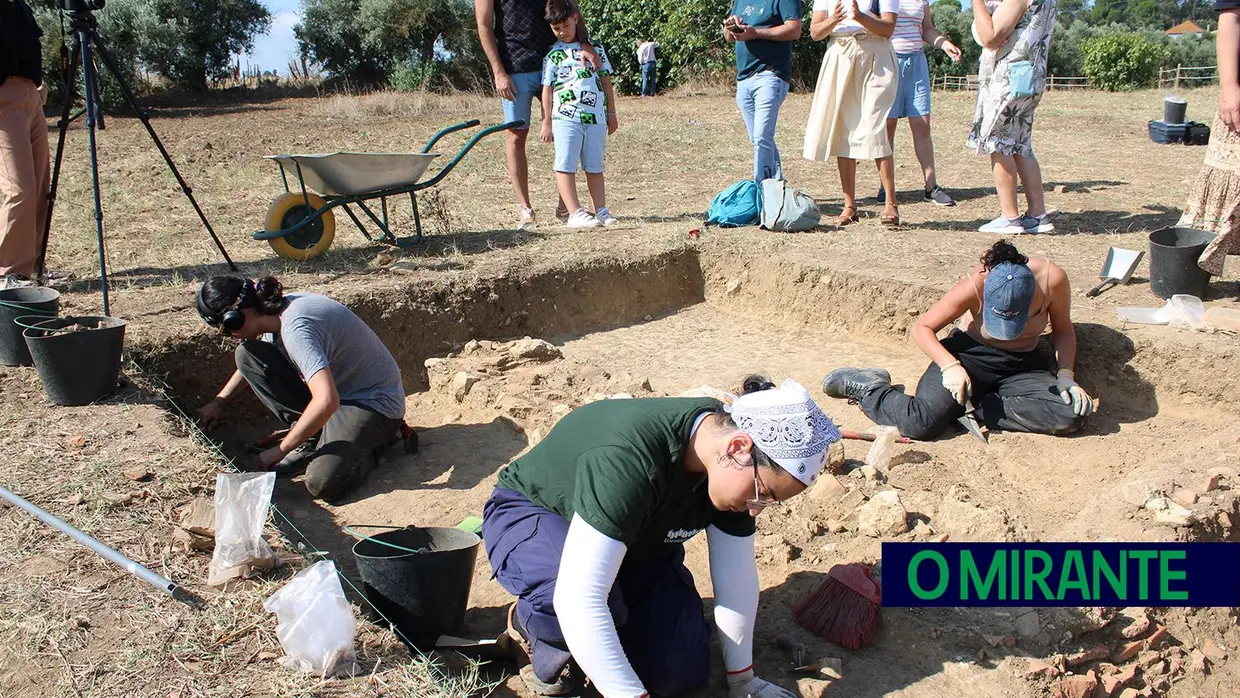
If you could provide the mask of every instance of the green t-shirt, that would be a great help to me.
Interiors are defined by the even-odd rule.
[[[498,486],[521,492],[533,502],[570,520],[575,513],[607,537],[626,543],[629,557],[640,559],[666,554],[671,546],[682,544],[711,524],[732,535],[747,536],[755,533],[754,519],[746,512],[721,512],[711,505],[704,476],[685,472],[684,459],[696,417],[719,408],[720,402],[707,398],[608,399],[584,405],[562,418],[538,445],[499,472]]]
[[[780,78],[787,82],[791,81],[792,42],[756,39],[751,41],[734,43],[737,69],[737,82],[742,81],[764,70],[774,71]],[[802,19],[802,0],[734,0],[731,13],[743,20],[747,25],[759,28],[766,28],[778,26],[789,20]]]

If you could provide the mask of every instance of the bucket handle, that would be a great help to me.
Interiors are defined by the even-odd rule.
[[[398,550],[414,554],[425,554],[431,552],[428,548],[412,549],[367,536],[357,532],[353,528],[372,528],[390,530],[404,530],[410,527],[403,527],[383,525],[357,525],[349,526],[347,525],[342,528],[344,532],[360,540],[364,540]]]
[[[45,313],[41,313],[36,309],[27,304],[16,303],[0,300],[0,307],[5,307],[17,310],[21,310],[28,311],[31,316],[40,315],[45,315]],[[54,316],[53,312],[50,316]]]
[[[52,316],[35,314],[33,315],[26,315],[15,317],[13,323],[25,329],[42,330],[48,329],[41,326],[52,320],[58,320],[63,318],[53,315]],[[22,320],[29,321],[35,321],[34,324],[28,324]],[[71,316],[64,319],[73,319]]]

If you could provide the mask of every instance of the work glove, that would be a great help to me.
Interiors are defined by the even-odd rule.
[[[729,698],[797,698],[797,695],[783,688],[755,676],[753,670],[751,669],[739,674],[728,676]]]
[[[958,404],[965,405],[972,391],[970,376],[958,360],[941,368],[943,386],[947,389]]]
[[[1057,376],[1057,389],[1064,403],[1072,406],[1075,414],[1080,417],[1090,416],[1095,408],[1094,401],[1075,380],[1073,371],[1065,368],[1059,370]]]

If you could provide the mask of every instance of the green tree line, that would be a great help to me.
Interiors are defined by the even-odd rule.
[[[357,88],[432,89],[474,89],[491,84],[489,70],[477,38],[472,0],[303,0],[302,20],[294,27],[300,56],[320,67],[329,80]],[[1212,30],[1217,22],[1207,0],[1097,0],[1087,7],[1084,0],[1061,0],[1048,73],[1061,76],[1085,76],[1102,89],[1133,89],[1155,83],[1160,67],[1215,65]],[[112,0],[96,14],[102,36],[129,78],[152,73],[174,87],[201,91],[231,73],[238,53],[249,50],[270,25],[270,14],[259,0]],[[607,47],[615,68],[617,88],[630,94],[639,90],[640,74],[634,50],[639,39],[659,42],[659,82],[665,89],[693,80],[727,82],[733,71],[732,47],[721,38],[720,21],[730,10],[731,0],[579,0],[593,37]],[[964,51],[963,61],[954,65],[942,52],[926,47],[933,76],[975,74],[981,50],[971,38],[972,10],[961,8],[957,0],[935,0],[931,8],[935,25]],[[38,17],[44,30],[45,62],[54,88],[60,71],[63,16],[53,0],[36,0]],[[795,89],[810,89],[816,80],[826,44],[805,38],[793,44],[793,76]],[[1169,38],[1164,30],[1187,19],[1208,30],[1203,37]],[[105,103],[118,98],[108,75],[102,83]]]

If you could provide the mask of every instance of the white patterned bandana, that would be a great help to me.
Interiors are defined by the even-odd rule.
[[[813,484],[825,465],[830,444],[840,439],[840,434],[831,419],[825,415],[803,386],[789,378],[779,388],[765,390],[737,397],[727,409],[740,430],[749,435],[759,449],[806,486]]]

